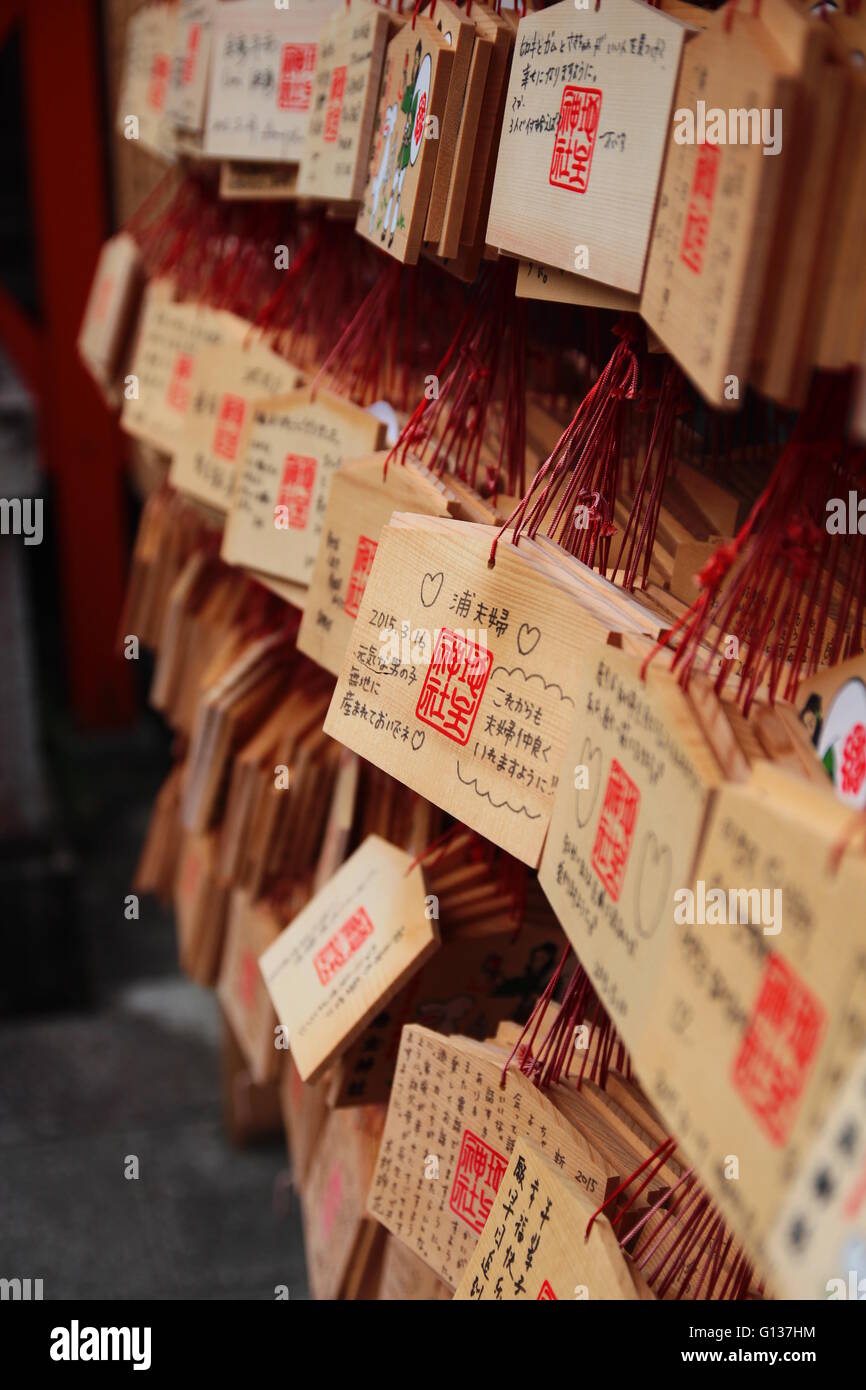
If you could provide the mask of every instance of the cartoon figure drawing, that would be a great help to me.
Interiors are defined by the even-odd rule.
[[[381,196],[390,162],[392,142],[397,121],[398,103],[395,102],[386,108],[379,143],[380,158],[371,186],[371,204],[369,234],[373,236]]]
[[[816,746],[820,736],[822,721],[822,701],[819,694],[813,693],[809,697],[800,714],[800,721],[804,726],[812,742]]]
[[[816,719],[813,740],[817,753],[833,782],[837,797],[846,804],[856,809],[866,808],[866,686],[862,680],[853,678],[844,683],[835,694],[825,717],[821,721],[810,700],[801,715],[805,723],[807,713]]]
[[[395,233],[398,228],[401,196],[408,168],[416,163],[423,133],[423,124],[428,98],[432,65],[429,54],[422,60],[422,45],[419,41],[415,49],[412,74],[408,78],[408,53],[404,61],[404,86],[400,106],[405,118],[402,140],[397,155],[381,238],[384,244],[387,235],[389,250],[393,244]]]

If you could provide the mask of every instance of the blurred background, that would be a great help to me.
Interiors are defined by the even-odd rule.
[[[0,0],[0,499],[42,500],[42,543],[0,534],[0,1012],[0,1278],[42,1279],[44,1298],[272,1298],[278,1284],[303,1299],[306,1287],[298,1207],[290,1190],[276,1098],[257,1096],[225,1029],[214,994],[179,975],[172,917],[148,897],[132,908],[128,897],[155,795],[170,766],[169,733],[146,705],[150,660],[124,661],[118,632],[131,541],[148,479],[141,461],[130,457],[114,421],[77,358],[75,344],[99,246],[137,208],[165,171],[156,157],[111,133],[128,19],[142,0]]]

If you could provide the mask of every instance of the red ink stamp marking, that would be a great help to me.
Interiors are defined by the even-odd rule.
[[[423,136],[427,105],[427,93],[422,90],[419,100],[413,138],[413,142],[415,146],[419,145]]]
[[[777,956],[770,956],[766,969],[754,1013],[734,1064],[733,1081],[741,1096],[774,1144],[781,1146],[786,1142],[794,1122],[798,1105],[824,1029],[825,1011],[784,960]]]
[[[283,507],[287,510],[288,529],[305,529],[308,523],[317,469],[317,459],[289,454],[285,458],[277,508]]]
[[[182,85],[188,85],[192,82],[195,71],[201,35],[201,25],[196,23],[190,26],[187,38],[186,52],[184,58],[182,70]]]
[[[347,66],[335,67],[332,74],[328,100],[328,107],[325,115],[323,137],[325,143],[335,143],[337,139],[345,92],[347,73]]]
[[[226,392],[221,400],[213,444],[213,452],[218,456],[233,462],[236,458],[239,440],[244,420],[246,407],[244,399]]]
[[[252,1007],[259,978],[259,970],[256,958],[248,949],[242,957],[240,965],[239,988],[240,997],[244,1007],[248,1010]]]
[[[341,1204],[343,1192],[343,1181],[342,1170],[338,1160],[332,1168],[327,1181],[322,1201],[321,1216],[322,1235],[325,1242],[329,1239],[335,1220]]]
[[[467,1129],[463,1133],[460,1152],[449,1201],[450,1209],[477,1233],[482,1232],[503,1175],[508,1165],[507,1160],[484,1141]]]
[[[536,1301],[559,1301],[548,1280],[545,1279],[538,1294]]]
[[[326,944],[314,955],[313,964],[321,984],[325,986],[350,958],[373,933],[374,926],[364,907],[359,907]]]
[[[93,312],[94,321],[101,323],[107,318],[115,287],[114,277],[109,274],[104,276],[98,287]]]
[[[170,71],[170,61],[167,54],[156,54],[153,60],[149,82],[147,100],[151,108],[161,112],[164,108]]]
[[[844,741],[842,752],[840,783],[842,792],[848,795],[858,795],[866,778],[866,729],[862,723],[857,723],[851,728]]]
[[[432,660],[428,669],[416,708],[416,717],[461,745],[468,742],[489,676],[493,658],[492,652],[447,629],[441,629]]]
[[[698,146],[696,163],[686,216],[680,255],[681,260],[694,272],[700,274],[703,267],[704,253],[709,233],[712,208],[716,190],[721,155],[720,148],[716,144],[703,143]]]
[[[549,177],[550,185],[564,188],[584,194],[588,189],[590,172],[598,131],[602,101],[602,90],[568,85],[563,92]]]
[[[614,902],[618,901],[621,892],[640,802],[640,791],[616,759],[612,759],[611,766],[592,854],[592,865]]]
[[[304,112],[309,110],[312,98],[313,73],[315,68],[317,47],[315,44],[287,44],[283,46],[277,96],[277,105],[280,110]]]
[[[193,358],[188,354],[180,353],[176,358],[167,391],[167,401],[170,406],[183,414],[188,408],[190,392],[190,383],[193,371]]]
[[[377,542],[362,535],[359,540],[354,559],[343,610],[353,619],[357,617],[359,609],[377,550]]]

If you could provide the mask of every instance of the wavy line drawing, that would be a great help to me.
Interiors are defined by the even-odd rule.
[[[520,672],[527,682],[537,678],[542,684],[545,690],[556,688],[559,692],[561,700],[570,704],[575,707],[574,700],[565,694],[561,686],[555,682],[546,682],[540,674],[536,673],[528,674],[520,665],[510,669],[503,666],[495,666],[491,672],[491,679],[497,670],[501,670],[507,675],[512,675],[516,672]]]
[[[473,787],[477,795],[481,798],[486,798],[494,809],[500,809],[505,807],[515,814],[525,814],[529,820],[541,818],[541,813],[529,813],[524,806],[514,807],[506,800],[498,803],[494,801],[488,791],[483,791],[478,787],[477,777],[473,777],[471,780],[463,777],[460,771],[459,759],[456,766],[458,778],[463,785]]]

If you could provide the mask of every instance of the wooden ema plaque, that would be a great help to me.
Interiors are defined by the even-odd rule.
[[[520,549],[504,542],[498,547],[495,568],[487,566],[495,527],[445,520],[433,531],[398,513],[383,530],[324,730],[532,867],[538,863],[561,770],[563,752],[575,713],[574,689],[587,637],[604,640],[607,629],[553,581],[523,562]]]

